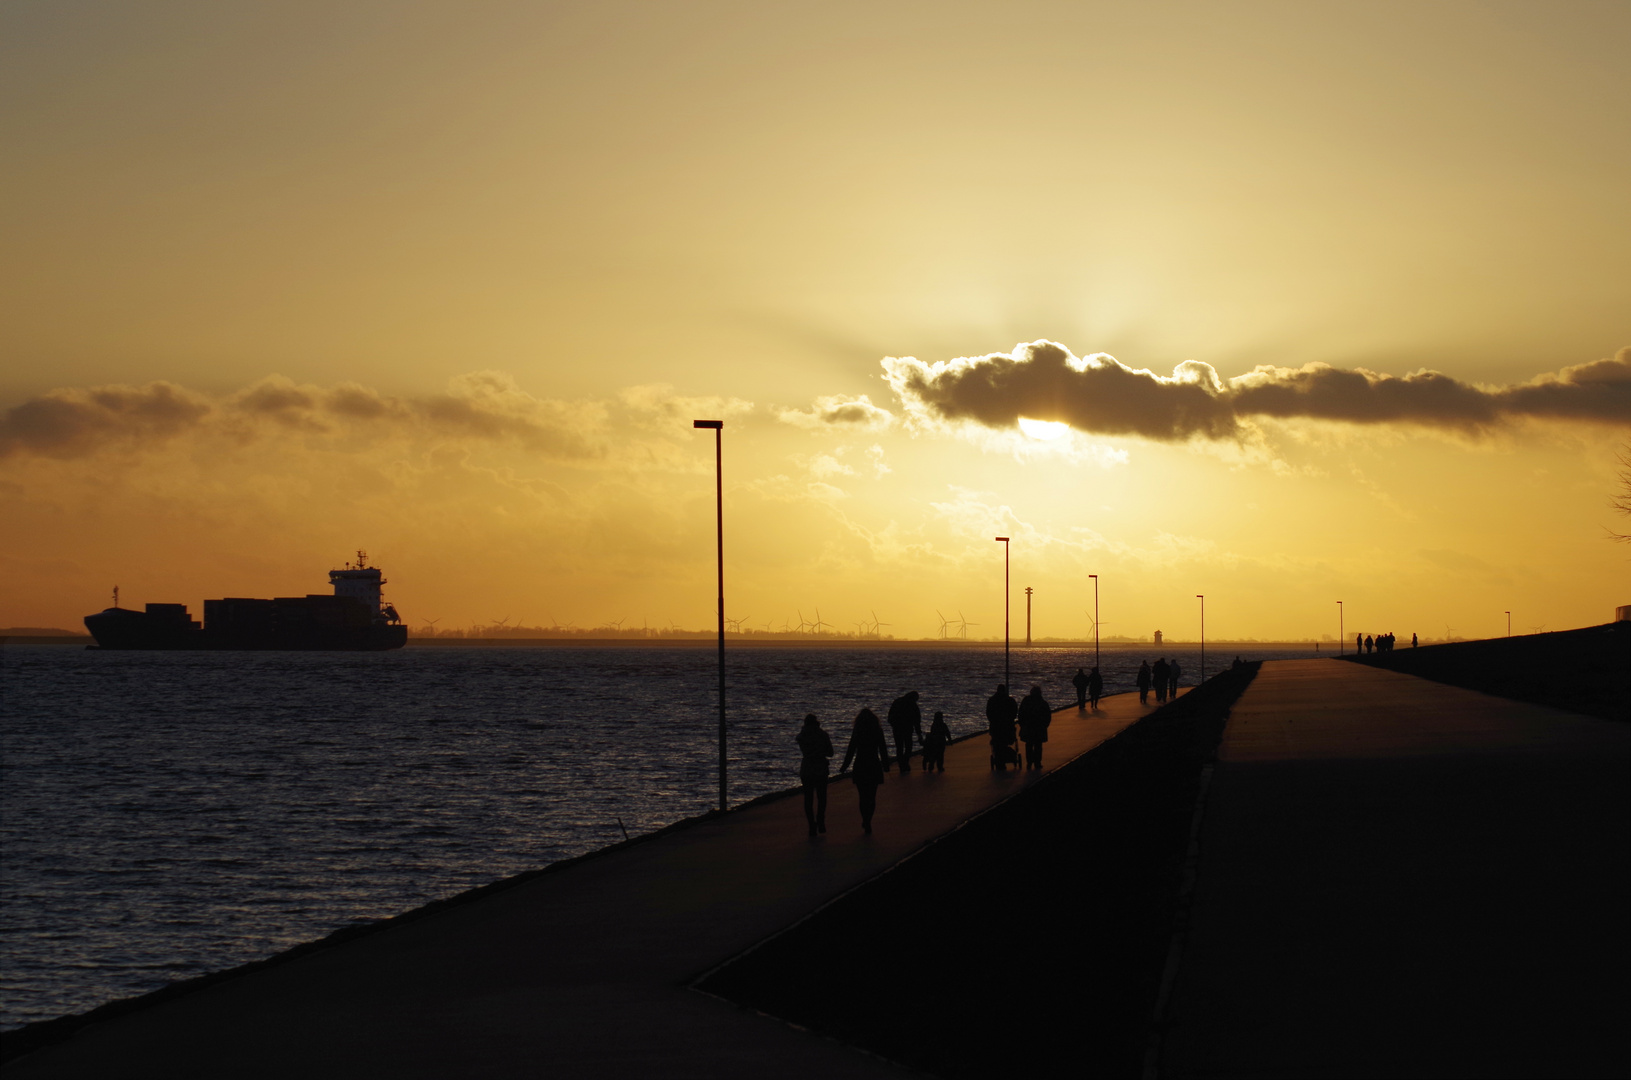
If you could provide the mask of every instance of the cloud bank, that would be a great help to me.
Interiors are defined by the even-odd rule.
[[[1631,347],[1621,349],[1614,358],[1563,369],[1520,384],[1488,388],[1427,370],[1400,377],[1315,363],[1296,368],[1261,366],[1244,375],[1224,381],[1209,364],[1186,360],[1169,377],[1129,367],[1103,352],[1077,359],[1065,346],[1043,340],[1017,346],[1010,352],[928,363],[909,357],[883,359],[885,378],[917,426],[969,423],[992,429],[1016,428],[1020,418],[1063,422],[1081,431],[1105,435],[1134,435],[1158,441],[1238,439],[1250,418],[1310,419],[1362,424],[1408,424],[1476,433],[1522,418],[1631,424]]]
[[[157,446],[188,433],[213,432],[244,444],[278,429],[322,436],[395,435],[422,438],[514,443],[547,456],[571,459],[595,458],[604,451],[587,430],[600,418],[599,409],[536,398],[525,392],[506,374],[488,371],[462,375],[450,381],[447,392],[417,397],[390,396],[352,383],[325,387],[298,384],[274,375],[233,394],[215,397],[165,382],[131,386],[61,389],[30,399],[0,414],[0,458],[26,454],[63,459],[82,458],[103,450],[135,450]]]

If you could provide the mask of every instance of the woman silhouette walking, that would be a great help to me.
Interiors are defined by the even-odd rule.
[[[804,810],[811,837],[825,832],[825,815],[828,799],[828,780],[829,760],[835,753],[828,733],[822,729],[816,715],[806,715],[803,727],[796,738],[801,752],[800,778],[802,786]]]
[[[862,708],[856,717],[841,771],[849,771],[853,761],[852,779],[858,791],[860,814],[864,832],[869,835],[872,831],[871,823],[875,811],[877,787],[884,782],[884,774],[891,765],[881,721],[869,708]]]

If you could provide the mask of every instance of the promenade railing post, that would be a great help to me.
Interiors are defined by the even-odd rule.
[[[1004,605],[1005,609],[1004,662],[1005,673],[1004,683],[1011,695],[1013,688],[1011,680],[1010,645],[1009,562],[1010,538],[1005,536],[999,536],[994,539],[1005,544]]]
[[[1339,656],[1345,655],[1345,636],[1344,613],[1343,601],[1336,601],[1339,608]]]
[[[694,420],[694,428],[714,430],[716,437],[716,519],[718,658],[718,789],[719,811],[727,810],[727,739],[724,582],[723,573],[722,476],[722,420]]]
[[[1201,667],[1200,680],[1203,684],[1206,677],[1205,673],[1206,669],[1205,660],[1204,599],[1204,594],[1197,594],[1197,598],[1201,601],[1200,610],[1201,642],[1201,654],[1200,663]]]

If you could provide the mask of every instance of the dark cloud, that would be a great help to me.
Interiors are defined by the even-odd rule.
[[[927,364],[912,358],[885,358],[885,377],[910,414],[923,423],[969,421],[990,428],[1012,428],[1020,417],[1064,422],[1081,431],[1173,441],[1191,438],[1224,439],[1238,435],[1242,420],[1252,417],[1305,418],[1364,424],[1397,423],[1477,432],[1520,417],[1631,424],[1631,347],[1612,358],[1570,368],[1510,387],[1482,387],[1427,370],[1400,377],[1313,363],[1300,368],[1263,367],[1225,382],[1209,365],[1189,360],[1168,377],[1130,368],[1104,353],[1078,358],[1056,342],[1039,341],[1017,347],[1011,352]]]
[[[856,397],[830,396],[816,399],[809,411],[783,410],[778,414],[778,419],[794,426],[812,429],[835,426],[865,428],[869,430],[880,430],[888,427],[893,421],[893,414],[871,402],[868,394]]]
[[[270,377],[228,396],[212,397],[161,381],[145,386],[54,390],[0,413],[0,458],[24,454],[73,459],[106,450],[128,450],[162,444],[194,431],[218,430],[239,441],[249,441],[281,428],[304,433],[463,439],[516,443],[549,456],[577,459],[598,456],[603,450],[587,430],[599,411],[533,398],[502,373],[483,372],[454,379],[448,392],[421,397],[394,397],[350,383],[332,387],[300,386],[279,377]]]

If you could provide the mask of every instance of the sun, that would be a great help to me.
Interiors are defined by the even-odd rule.
[[[1056,440],[1066,435],[1070,429],[1068,425],[1062,422],[1036,420],[1021,416],[1018,420],[1018,425],[1025,435],[1031,438],[1046,441]]]

